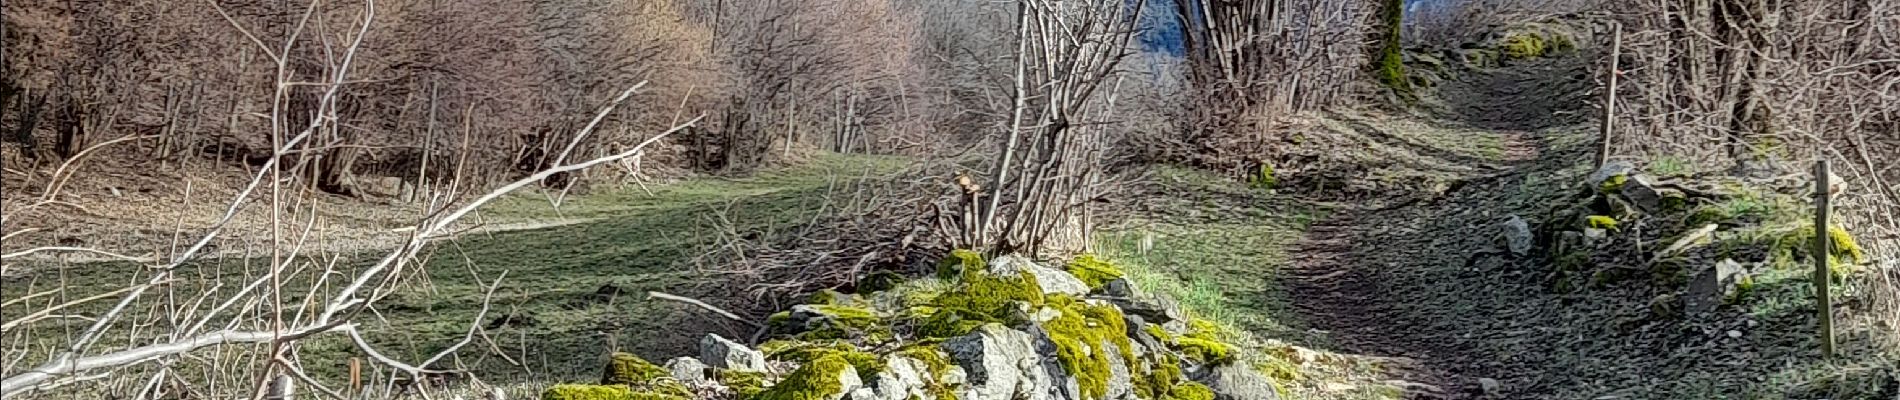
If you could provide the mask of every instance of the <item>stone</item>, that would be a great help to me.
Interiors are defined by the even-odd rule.
[[[1500,234],[1506,248],[1513,256],[1520,257],[1528,255],[1532,249],[1534,241],[1534,236],[1528,223],[1521,217],[1513,215],[1499,224]]]
[[[1697,272],[1691,280],[1684,298],[1684,308],[1690,315],[1702,315],[1713,311],[1723,304],[1728,297],[1734,294],[1738,284],[1747,274],[1746,269],[1739,263],[1731,259],[1724,259],[1714,265]]]
[[[684,356],[669,360],[663,367],[670,371],[671,376],[683,384],[690,386],[706,386],[712,382],[707,373],[709,367],[699,359]]]
[[[1137,294],[1131,282],[1124,278],[1117,278],[1104,284],[1102,291],[1104,296],[1117,297],[1135,297]]]
[[[700,341],[700,358],[707,366],[738,371],[757,372],[766,370],[765,357],[763,353],[717,335],[709,333]]]
[[[1483,394],[1490,396],[1498,396],[1501,390],[1501,382],[1495,379],[1489,378],[1480,378],[1478,381]]]
[[[1179,304],[1168,297],[1162,296],[1142,296],[1138,298],[1108,298],[1102,299],[1118,308],[1126,315],[1138,316],[1147,322],[1162,324],[1179,321],[1185,321],[1186,317]]]
[[[964,400],[1009,400],[1017,398],[1039,398],[1036,393],[1048,393],[1053,385],[1036,347],[1037,339],[1030,334],[1010,329],[999,324],[986,324],[971,334],[947,340],[938,346],[964,372],[963,383],[956,391],[957,398]]]
[[[1232,363],[1203,369],[1190,374],[1189,378],[1206,385],[1216,393],[1216,400],[1278,400],[1280,397],[1273,383],[1266,377],[1254,370],[1238,363]]]
[[[1090,289],[1084,282],[1065,271],[1041,265],[1025,257],[1016,255],[1005,255],[991,260],[986,269],[989,273],[1000,276],[1016,276],[1023,272],[1027,272],[1035,277],[1039,285],[1045,294],[1066,294],[1074,296],[1081,296],[1089,293]]]
[[[853,392],[852,400],[904,400],[914,398],[934,398],[926,390],[928,382],[926,378],[928,369],[922,361],[912,358],[893,354],[884,356],[882,360],[885,364],[884,370],[877,373],[875,380],[866,387]]]
[[[1655,187],[1654,182],[1644,174],[1630,174],[1620,190],[1621,195],[1643,213],[1655,213],[1661,211],[1663,194]]]
[[[1738,339],[1742,337],[1743,333],[1737,330],[1729,330],[1725,333],[1729,338]]]
[[[1603,183],[1613,177],[1618,176],[1626,176],[1635,170],[1634,165],[1625,161],[1610,161],[1589,175],[1586,179],[1586,184],[1593,190],[1600,188]]]

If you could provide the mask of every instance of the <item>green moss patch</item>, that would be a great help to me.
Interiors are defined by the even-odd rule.
[[[615,385],[628,387],[631,392],[683,397],[691,397],[691,392],[685,386],[672,378],[670,371],[629,353],[613,353],[601,378],[601,385]]]
[[[1215,399],[1215,392],[1210,388],[1197,382],[1185,382],[1174,386],[1169,390],[1165,398],[1168,400],[1211,400]]]
[[[944,279],[955,279],[967,271],[979,271],[986,268],[986,262],[981,254],[971,250],[963,249],[958,249],[953,251],[938,264],[936,272],[938,277]]]
[[[1060,316],[1042,325],[1057,348],[1057,359],[1064,370],[1076,379],[1085,399],[1105,399],[1112,368],[1106,345],[1113,344],[1119,349],[1121,359],[1133,372],[1135,359],[1125,325],[1125,320],[1119,309],[1107,304],[1090,304],[1065,296],[1052,296],[1049,305],[1060,311]]]
[[[1099,290],[1109,282],[1123,277],[1124,273],[1120,268],[1091,254],[1083,254],[1070,261],[1066,266],[1067,272],[1081,280],[1092,290]]]
[[[1014,276],[999,276],[987,273],[981,268],[963,268],[958,274],[960,279],[954,286],[926,302],[926,306],[914,307],[910,310],[913,318],[922,318],[918,332],[927,337],[944,338],[965,335],[986,322],[1010,324],[1021,322],[1011,320],[1020,303],[1032,310],[1045,304],[1045,297],[1036,278],[1026,271]],[[970,252],[959,250],[946,259],[944,264],[965,264],[969,266],[981,266],[980,258],[974,265],[968,265]]]
[[[1585,223],[1586,227],[1595,229],[1614,230],[1616,229],[1618,222],[1615,218],[1609,216],[1599,215],[1586,216]]]
[[[841,394],[845,389],[840,379],[844,372],[854,367],[843,357],[834,354],[820,357],[806,363],[775,385],[751,397],[751,400],[811,400],[832,398]]]
[[[840,341],[809,342],[797,341],[772,341],[760,346],[761,350],[770,349],[767,353],[767,359],[805,363],[811,363],[826,357],[836,357],[846,361],[855,368],[862,379],[866,381],[873,381],[877,372],[884,371],[884,365],[877,354],[863,351],[848,342]]]

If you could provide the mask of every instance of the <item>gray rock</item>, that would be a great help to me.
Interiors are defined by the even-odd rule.
[[[1138,316],[1147,322],[1167,325],[1170,322],[1185,321],[1186,317],[1179,304],[1166,296],[1154,295],[1146,295],[1134,298],[1122,297],[1112,297],[1103,299],[1120,309],[1126,315]]]
[[[1589,175],[1586,179],[1586,183],[1590,189],[1595,189],[1601,187],[1602,183],[1612,177],[1620,175],[1628,175],[1635,170],[1633,164],[1625,161],[1611,161]]]
[[[986,269],[989,273],[1004,276],[1014,276],[1026,271],[1035,277],[1044,293],[1049,294],[1067,294],[1077,296],[1086,295],[1089,291],[1089,287],[1083,282],[1065,271],[1040,265],[1025,257],[1014,255],[1005,255],[991,260]]]
[[[1136,297],[1137,293],[1131,282],[1124,278],[1117,278],[1104,284],[1102,291],[1104,296],[1119,297]]]
[[[1101,343],[1100,346],[1092,346],[1092,351],[1100,351],[1105,352],[1110,369],[1110,374],[1104,398],[1113,399],[1133,398],[1134,394],[1133,390],[1132,373],[1128,367],[1128,360],[1123,357],[1122,350],[1115,343]],[[1131,346],[1135,345],[1131,341]]]
[[[1513,256],[1522,257],[1530,253],[1533,245],[1534,236],[1528,223],[1519,216],[1513,215],[1499,224],[1500,234],[1506,248]]]
[[[690,357],[677,357],[665,363],[664,367],[670,371],[670,375],[687,386],[706,386],[712,382],[707,373],[709,367],[698,359]]]
[[[883,357],[883,372],[878,372],[878,382],[876,386],[880,400],[906,400],[906,398],[931,398],[928,392],[923,391],[925,385],[929,385],[929,366],[925,366],[921,360],[908,356],[888,355]]]
[[[765,356],[760,352],[714,334],[709,333],[700,341],[700,359],[707,365],[711,367],[728,369],[738,371],[762,371],[766,370]]]
[[[876,380],[868,387],[854,391],[852,398],[856,400],[904,400],[912,398],[933,398],[926,390],[929,379],[927,379],[927,366],[920,360],[897,355],[886,355],[883,359],[886,368],[876,375]]]
[[[1017,398],[1037,398],[1034,393],[1049,393],[1052,384],[1035,345],[1037,339],[1029,333],[1013,330],[998,324],[987,324],[968,335],[947,340],[938,346],[964,371],[963,384],[957,391],[958,398],[965,400],[1009,400]]]
[[[1272,382],[1258,372],[1241,365],[1229,364],[1207,368],[1190,375],[1190,378],[1207,386],[1215,392],[1217,400],[1278,400],[1280,397]]]
[[[1480,378],[1478,381],[1483,394],[1490,396],[1496,396],[1500,394],[1501,388],[1501,382],[1495,379],[1489,378]]]
[[[1691,280],[1683,301],[1685,310],[1691,315],[1701,315],[1716,310],[1735,292],[1737,285],[1747,274],[1746,269],[1740,264],[1731,259],[1725,259],[1712,266],[1697,272]]]
[[[1644,174],[1631,174],[1620,191],[1621,195],[1625,198],[1639,210],[1645,213],[1655,213],[1661,210],[1662,195],[1655,186],[1654,182]]]
[[[1039,326],[1033,325],[1027,328],[1027,332],[1032,338],[1036,357],[1042,361],[1033,363],[1035,368],[1040,368],[1043,376],[1047,377],[1045,383],[1034,386],[1027,392],[1018,393],[1020,395],[1035,399],[1070,400],[1082,400],[1083,396],[1078,381],[1058,364],[1058,348],[1046,331]]]
[[[824,400],[840,400],[848,397],[863,387],[864,383],[857,373],[856,368],[846,365],[840,372],[838,380],[841,386],[841,391],[834,395],[826,396]]]

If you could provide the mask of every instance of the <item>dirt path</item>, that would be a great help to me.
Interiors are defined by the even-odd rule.
[[[1578,84],[1570,70],[1581,67],[1557,61],[1543,61],[1484,71],[1471,71],[1464,80],[1447,83],[1439,89],[1450,105],[1437,122],[1491,130],[1505,145],[1502,173],[1471,172],[1458,177],[1454,190],[1432,198],[1392,208],[1370,207],[1342,209],[1314,225],[1294,247],[1292,267],[1282,282],[1292,296],[1295,311],[1337,343],[1337,350],[1381,358],[1407,398],[1432,399],[1510,398],[1511,386],[1524,387],[1523,379],[1508,379],[1499,371],[1534,360],[1535,355],[1503,356],[1492,352],[1490,340],[1516,340],[1489,337],[1488,330],[1511,324],[1507,310],[1484,310],[1500,302],[1495,297],[1511,293],[1537,299],[1540,288],[1535,278],[1473,268],[1464,262],[1470,253],[1489,248],[1494,223],[1510,206],[1536,202],[1512,200],[1525,192],[1518,184],[1527,174],[1566,167],[1574,155],[1550,151],[1545,132],[1569,129],[1560,124],[1579,107],[1560,103]],[[1480,166],[1481,160],[1444,158],[1460,165]],[[1464,290],[1432,294],[1430,287],[1450,287]],[[1520,325],[1505,333],[1524,331]],[[1447,285],[1421,285],[1433,281]]]

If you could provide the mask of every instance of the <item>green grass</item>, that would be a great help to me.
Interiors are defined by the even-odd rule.
[[[703,178],[657,187],[651,196],[633,186],[570,197],[559,210],[552,209],[541,193],[522,193],[509,196],[481,211],[489,221],[577,220],[581,222],[541,229],[472,234],[436,244],[421,255],[422,267],[400,271],[401,282],[370,312],[356,318],[369,340],[388,356],[417,363],[461,339],[472,321],[484,327],[487,338],[463,348],[442,367],[473,370],[491,384],[535,386],[547,381],[584,381],[598,378],[600,362],[610,350],[629,351],[657,361],[691,353],[703,333],[736,334],[719,320],[689,306],[645,300],[644,291],[655,290],[687,295],[733,292],[697,261],[720,243],[720,233],[768,238],[805,222],[828,206],[830,191],[862,176],[880,177],[900,169],[908,161],[889,157],[826,155],[799,167],[763,172],[748,178]],[[213,290],[228,294],[255,277],[264,262],[235,259],[205,259],[182,268],[172,288],[180,294]],[[342,380],[345,358],[361,355],[339,334],[308,339],[298,355],[313,376],[330,381]],[[141,267],[107,263],[61,270],[77,297],[113,290],[147,274]],[[347,274],[375,263],[384,253],[378,251],[299,261],[298,266],[319,266],[334,262],[345,276],[332,276],[316,292],[333,293]],[[296,305],[314,283],[308,271],[285,279],[285,303]],[[476,321],[485,285],[504,273],[488,315]],[[30,335],[50,347],[63,339],[61,324],[47,324],[45,333]],[[498,317],[513,314],[527,323],[492,326]],[[716,304],[747,306],[745,299],[706,299]],[[12,318],[25,311],[25,307],[12,307],[0,313]],[[164,300],[157,295],[134,307],[152,307]],[[604,288],[619,288],[618,296],[596,294]],[[264,317],[250,312],[237,320],[253,321]],[[29,285],[50,285],[52,276]]]
[[[1174,167],[1156,167],[1155,180],[1169,196],[1142,200],[1156,202],[1151,210],[1096,232],[1095,253],[1121,267],[1130,281],[1143,291],[1162,294],[1177,300],[1189,316],[1214,322],[1223,330],[1223,339],[1243,348],[1241,361],[1267,373],[1291,365],[1300,377],[1293,382],[1275,381],[1287,393],[1299,398],[1398,399],[1393,390],[1368,377],[1379,376],[1377,363],[1358,357],[1317,350],[1321,361],[1303,364],[1287,359],[1292,349],[1286,342],[1325,343],[1326,339],[1310,331],[1291,307],[1291,300],[1278,283],[1290,263],[1289,252],[1310,225],[1325,217],[1329,210],[1211,174]],[[1328,385],[1348,384],[1352,389],[1339,393],[1328,393]]]

